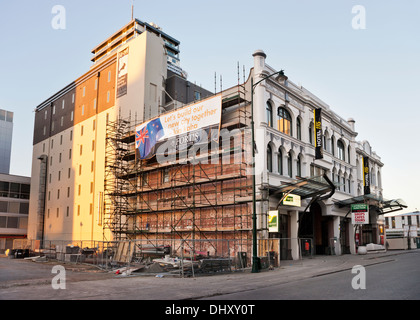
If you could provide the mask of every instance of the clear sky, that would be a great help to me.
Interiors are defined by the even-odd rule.
[[[382,174],[385,199],[403,198],[409,207],[405,212],[420,209],[420,98],[420,2],[415,0],[319,0],[213,1],[182,0],[174,1],[146,1],[134,0],[134,16],[142,21],[157,23],[166,33],[181,41],[181,67],[189,73],[189,80],[214,92],[214,75],[217,75],[217,91],[220,90],[220,75],[224,89],[237,84],[237,64],[244,67],[247,75],[253,62],[252,53],[257,49],[263,49],[267,55],[267,63],[276,69],[283,69],[290,80],[305,87],[319,97],[344,119],[355,118],[359,141],[368,140],[385,165]],[[14,112],[14,128],[11,165],[11,174],[31,176],[31,167],[34,107],[87,71],[91,65],[91,49],[131,20],[131,0],[30,0],[12,1],[0,0],[0,108]],[[65,29],[54,28],[52,23],[57,15],[51,12],[55,4],[65,7]],[[364,20],[360,10],[351,12],[357,4],[365,9]],[[365,22],[365,29],[355,29]]]

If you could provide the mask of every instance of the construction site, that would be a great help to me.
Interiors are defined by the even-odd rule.
[[[135,121],[120,118],[113,122],[109,121],[107,129],[103,228],[105,241],[131,242],[131,246],[127,262],[134,256],[145,257],[149,255],[184,258],[194,261],[204,258],[211,269],[223,270],[234,265],[244,268],[250,263],[252,243],[252,176],[248,174],[250,169],[250,162],[246,153],[250,140],[247,131],[250,121],[250,104],[245,99],[245,88],[238,85],[236,89],[224,93],[222,97],[222,115],[220,131],[228,134],[220,134],[218,142],[208,141],[208,147],[188,154],[187,159],[179,149],[174,160],[160,163],[155,155],[149,159],[141,160],[136,153],[135,142]],[[107,230],[113,235],[113,239],[106,239]]]

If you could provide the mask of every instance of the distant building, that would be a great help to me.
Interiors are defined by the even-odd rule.
[[[9,174],[10,170],[11,151],[13,128],[13,112],[0,109],[0,253],[2,253],[7,249],[13,248],[13,241],[16,239],[23,239],[27,237],[27,231],[29,207],[30,183],[30,177],[18,176]]]
[[[11,148],[12,144],[13,124],[13,112],[7,111],[0,108],[0,173],[8,174],[10,171]]]
[[[17,175],[0,174],[0,253],[4,253],[5,250],[13,248],[13,241],[16,239],[25,239],[27,236],[27,231],[29,207],[30,183],[30,177],[16,176]]]

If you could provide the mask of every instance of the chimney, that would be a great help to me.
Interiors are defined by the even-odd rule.
[[[351,127],[354,132],[355,130],[355,120],[353,118],[349,118],[347,121]]]

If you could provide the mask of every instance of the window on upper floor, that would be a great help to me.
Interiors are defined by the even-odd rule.
[[[278,157],[277,155],[278,161],[278,173],[281,175],[283,175],[283,156],[282,151],[279,147],[278,153]]]
[[[273,115],[272,106],[270,102],[267,102],[266,105],[266,115],[267,125],[270,127],[274,126],[273,125]]]
[[[267,148],[267,168],[268,172],[272,172],[272,149],[270,145],[268,145]]]
[[[302,165],[301,158],[302,157],[298,156],[297,161],[297,176],[300,177],[302,176]]]
[[[288,176],[291,177],[292,177],[293,174],[292,169],[292,154],[289,152],[287,156],[287,160]]]
[[[301,140],[301,122],[300,118],[297,118],[296,123],[296,138],[300,140]]]
[[[337,157],[341,160],[345,161],[345,151],[344,142],[343,144],[342,140],[338,140],[337,143],[337,153],[338,151]]]
[[[282,132],[288,135],[292,135],[292,128],[291,123],[292,125],[292,119],[289,112],[284,108],[283,107],[279,107],[277,113],[277,129],[281,132]]]

